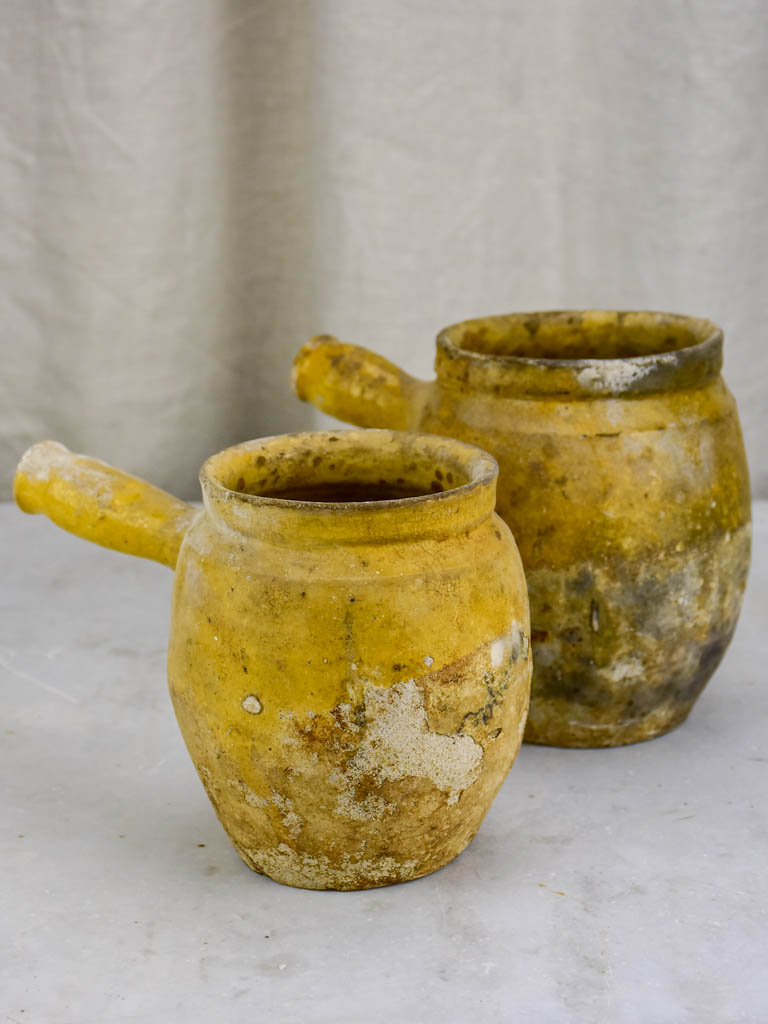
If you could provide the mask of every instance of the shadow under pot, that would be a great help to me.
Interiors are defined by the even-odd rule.
[[[735,403],[721,376],[723,332],[708,320],[653,312],[565,311],[486,317],[447,327],[437,336],[436,381],[424,382],[410,377],[384,358],[326,335],[311,340],[296,356],[293,375],[297,394],[331,414],[362,425],[424,430],[470,441],[493,453],[500,466],[497,510],[511,528],[520,548],[529,588],[534,667],[526,741],[562,746],[595,747],[632,743],[662,734],[684,721],[729,644],[740,610],[750,556],[750,497],[746,459]]]
[[[528,602],[522,568],[512,534],[494,512],[497,465],[484,451],[450,439],[379,431],[339,431],[288,435],[242,444],[208,459],[201,472],[202,512],[99,461],[74,454],[52,441],[31,448],[18,466],[15,499],[26,512],[44,512],[60,526],[95,542],[175,567],[168,665],[170,692],[186,745],[216,813],[247,866],[285,884],[316,889],[363,889],[416,878],[443,866],[467,847],[520,749],[528,704],[531,667]]]

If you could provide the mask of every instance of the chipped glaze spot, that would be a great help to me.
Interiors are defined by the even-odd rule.
[[[527,661],[529,650],[529,639],[526,630],[521,623],[513,622],[504,635],[492,642],[490,646],[490,661],[493,668],[500,668],[507,659],[516,662],[520,660]]]
[[[596,390],[607,393],[625,389],[636,382],[643,379],[654,367],[650,364],[640,364],[632,360],[624,359],[610,359],[592,363],[577,372],[576,376],[580,386],[589,390]]]
[[[599,620],[599,608],[597,603],[593,600],[591,604],[590,619],[590,624],[593,632],[599,632],[600,625]]]
[[[241,704],[242,708],[247,712],[254,715],[258,714],[262,712],[262,705],[258,698],[255,695],[251,694],[244,698]]]
[[[642,661],[637,658],[625,658],[627,659],[615,661],[606,671],[606,675],[616,683],[624,683],[630,681],[642,680],[645,673],[645,668]]]

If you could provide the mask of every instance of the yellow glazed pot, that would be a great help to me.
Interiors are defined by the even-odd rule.
[[[748,569],[751,531],[748,471],[735,404],[721,377],[722,331],[706,320],[658,313],[585,311],[521,314],[472,320],[444,329],[437,338],[436,382],[414,380],[380,356],[325,335],[308,342],[295,359],[294,381],[297,394],[331,414],[361,425],[417,429],[471,441],[493,453],[500,465],[497,510],[510,526],[519,546],[529,587],[534,667],[526,741],[564,746],[610,746],[652,738],[682,723],[719,662],[736,626]]]
[[[280,882],[305,888],[360,889],[413,879],[440,868],[464,849],[476,832],[520,747],[528,704],[531,668],[527,595],[520,559],[511,533],[494,512],[497,465],[485,452],[451,439],[380,431],[339,431],[289,435],[241,444],[207,460],[200,474],[205,508],[199,512],[146,483],[49,441],[35,446],[22,458],[15,480],[15,500],[27,512],[43,512],[64,528],[100,544],[176,566],[168,662],[170,692],[185,741],[217,815],[246,865]]]

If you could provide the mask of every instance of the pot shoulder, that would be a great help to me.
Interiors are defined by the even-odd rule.
[[[443,430],[452,422],[454,434],[486,448],[497,458],[500,468],[497,510],[512,528],[526,568],[571,564],[586,556],[613,556],[620,552],[634,557],[736,530],[750,521],[749,479],[741,430],[734,400],[721,378],[702,389],[628,398],[563,401],[553,398],[530,400],[446,392],[428,413],[422,429]]]

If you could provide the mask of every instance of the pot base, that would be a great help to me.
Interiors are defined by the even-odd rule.
[[[332,868],[327,858],[320,858],[304,855],[284,844],[276,849],[268,851],[249,851],[233,843],[238,854],[247,867],[279,884],[291,887],[315,891],[361,891],[409,882],[433,873],[448,865],[465,850],[474,837],[470,837],[469,841],[445,860],[428,867],[407,862],[400,862],[392,857],[382,857],[377,860],[350,860],[341,868]]]
[[[551,716],[534,723],[529,719],[524,738],[524,743],[565,748],[603,748],[630,745],[656,738],[672,731],[684,723],[693,707],[694,701],[684,707],[677,705],[669,708],[665,707],[641,718],[623,723],[591,724],[567,721],[567,716],[553,712]]]

